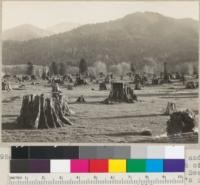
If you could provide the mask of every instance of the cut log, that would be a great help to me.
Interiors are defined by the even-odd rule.
[[[21,125],[22,128],[40,129],[49,128],[53,128],[62,127],[66,125],[67,124],[72,126],[72,122],[69,120],[68,116],[70,116],[70,111],[69,107],[67,103],[61,95],[54,96],[50,98],[46,97],[46,99],[43,94],[41,95],[35,95],[37,96],[30,95],[26,95],[23,97],[22,106],[21,108],[19,117],[17,119],[17,123]]]
[[[137,96],[134,93],[133,89],[128,86],[128,85],[121,82],[116,82],[111,84],[111,90],[109,96],[105,101],[104,99],[104,103],[108,104],[114,102],[123,102],[132,103],[137,100]]]
[[[190,110],[184,110],[186,111],[181,111],[175,112],[170,115],[170,120],[167,121],[167,135],[170,135],[179,134],[193,132],[194,129],[197,124],[197,120],[194,112]]]

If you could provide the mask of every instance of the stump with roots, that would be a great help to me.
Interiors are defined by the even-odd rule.
[[[164,114],[166,115],[170,115],[175,112],[177,112],[176,106],[175,103],[171,102],[168,102],[166,110]]]
[[[181,111],[175,112],[170,115],[170,120],[167,121],[167,135],[172,135],[177,134],[188,133],[193,132],[194,129],[197,124],[197,120],[195,114],[195,113],[190,110],[184,110],[186,111]]]
[[[137,101],[137,97],[134,93],[133,89],[128,86],[128,85],[121,82],[114,82],[116,83],[112,83],[111,88],[111,90],[109,96],[105,101],[104,99],[104,103],[108,103],[107,104],[114,102],[121,102],[134,103],[132,102]]]
[[[60,95],[54,96],[50,98],[46,97],[46,99],[43,94],[41,95],[35,95],[37,96],[31,95],[25,95],[23,98],[22,105],[20,113],[20,115],[17,119],[17,123],[22,126],[20,127],[27,128],[36,129],[55,128],[62,127],[66,125],[72,125],[72,123],[69,119],[68,116],[70,116],[70,110],[67,103],[64,98]]]

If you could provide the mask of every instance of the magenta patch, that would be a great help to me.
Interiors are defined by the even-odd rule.
[[[71,173],[88,173],[89,171],[89,160],[71,160]]]

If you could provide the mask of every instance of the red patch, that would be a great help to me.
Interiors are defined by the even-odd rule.
[[[96,172],[100,173],[99,172],[101,173],[106,172],[108,172],[108,160],[98,159],[96,160],[90,160],[90,162],[89,166],[90,170],[88,171],[93,172],[95,173]]]

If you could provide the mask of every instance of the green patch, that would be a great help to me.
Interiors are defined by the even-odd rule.
[[[146,160],[142,159],[128,159],[127,162],[127,172],[146,172]]]

